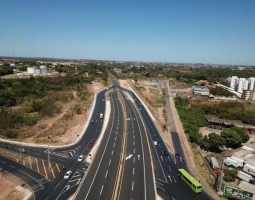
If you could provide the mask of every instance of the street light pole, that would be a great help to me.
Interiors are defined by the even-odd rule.
[[[21,141],[20,143],[20,161],[21,159]]]
[[[48,165],[49,169],[51,169],[50,156],[50,145],[48,148]]]

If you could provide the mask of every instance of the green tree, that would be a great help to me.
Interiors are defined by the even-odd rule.
[[[235,127],[231,127],[231,130],[234,130],[240,137],[242,141],[242,143],[246,143],[249,139],[250,138],[248,134],[242,129],[238,127],[234,126]]]
[[[226,147],[235,148],[237,148],[241,146],[242,140],[238,133],[235,131],[231,129],[227,129],[229,128],[225,129],[221,132],[221,136],[225,141],[225,143]]]
[[[215,133],[210,133],[209,135],[208,142],[210,146],[210,150],[214,152],[219,152],[221,147],[223,147],[225,145],[225,141],[224,138],[219,135],[218,135]]]
[[[236,169],[232,169],[228,170],[225,174],[223,178],[224,181],[229,182],[233,182],[237,176],[238,172]]]

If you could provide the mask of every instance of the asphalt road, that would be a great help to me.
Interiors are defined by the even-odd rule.
[[[95,158],[78,193],[76,199],[82,200],[83,199],[111,199],[114,194],[116,186],[116,179],[121,163],[121,155],[122,143],[124,135],[124,119],[122,107],[118,99],[117,95],[118,91],[114,87],[110,94],[111,107],[112,111],[110,117],[109,123],[106,130]]]
[[[154,169],[156,185],[157,185],[157,193],[165,199],[170,199],[174,200],[183,199],[211,199],[209,195],[204,192],[196,194],[185,184],[177,177],[177,172],[178,168],[183,168],[187,169],[187,165],[185,161],[178,159],[176,159],[173,152],[169,152],[159,133],[154,124],[147,111],[141,103],[139,99],[137,99],[133,92],[127,90],[130,94],[135,100],[136,105],[139,109],[142,116],[148,132],[149,134],[149,138]],[[172,137],[174,145],[175,151],[179,153],[182,157],[183,153],[182,146],[178,134],[173,134]],[[157,141],[157,145],[153,145],[154,141]]]
[[[127,137],[126,158],[131,157],[125,161],[124,173],[121,184],[121,188],[120,192],[119,199],[155,199],[154,181],[152,168],[151,163],[152,163],[151,159],[146,130],[140,115],[138,111],[131,101],[129,100],[124,95],[122,96],[126,99],[125,102],[127,113],[127,127],[128,125],[127,133]]]

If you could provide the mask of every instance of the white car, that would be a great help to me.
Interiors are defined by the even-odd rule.
[[[154,144],[155,146],[158,145],[157,141],[154,141]]]
[[[78,162],[82,162],[82,161],[84,157],[85,156],[81,155],[78,157]]]
[[[66,174],[65,173],[64,179],[69,179],[69,178],[72,173],[73,172],[69,170]]]

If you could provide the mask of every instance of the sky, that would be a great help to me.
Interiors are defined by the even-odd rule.
[[[255,65],[255,0],[121,0],[107,0],[101,1],[93,0],[0,0],[0,56],[44,57],[107,60],[130,61],[161,62],[229,64],[236,64]]]

